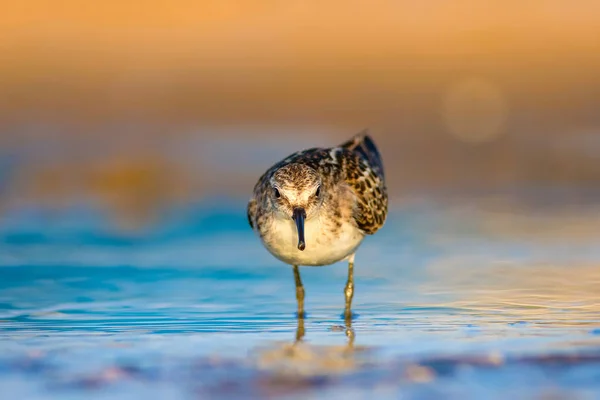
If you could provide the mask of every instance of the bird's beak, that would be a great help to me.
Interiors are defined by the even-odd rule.
[[[298,233],[298,249],[302,251],[304,250],[306,246],[305,242],[304,233],[304,223],[306,216],[305,210],[302,208],[294,208],[292,219],[295,221]]]

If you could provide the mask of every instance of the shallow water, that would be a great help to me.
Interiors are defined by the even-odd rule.
[[[301,268],[306,292],[307,318],[302,325],[296,318],[292,271],[267,254],[247,226],[242,202],[222,201],[164,212],[153,224],[131,232],[119,229],[113,220],[84,206],[51,212],[33,208],[10,212],[0,222],[0,385],[4,398],[242,398],[271,397],[302,398],[360,398],[375,394],[379,398],[506,398],[578,398],[600,398],[600,283],[598,237],[587,235],[548,236],[522,227],[539,225],[540,219],[507,225],[508,217],[474,212],[448,209],[431,204],[395,210],[381,233],[367,239],[357,255],[355,275],[354,319],[349,327],[341,317],[346,270],[343,262],[327,268]],[[544,217],[544,234],[554,225],[559,233],[569,232],[563,220]],[[583,215],[568,222],[571,228],[595,222]],[[299,330],[305,335],[296,343]]]

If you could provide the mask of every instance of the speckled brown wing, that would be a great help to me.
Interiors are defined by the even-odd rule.
[[[368,130],[364,130],[349,140],[343,143],[340,147],[347,149],[356,153],[368,163],[370,168],[372,168],[379,177],[384,178],[384,170],[381,156],[374,142],[368,133]]]
[[[340,146],[345,152],[352,153],[355,157],[343,156],[343,168],[345,172],[345,180],[355,192],[357,196],[357,204],[354,217],[359,229],[368,234],[374,234],[384,225],[387,215],[388,201],[382,161],[379,153],[373,141],[367,134],[362,133]]]

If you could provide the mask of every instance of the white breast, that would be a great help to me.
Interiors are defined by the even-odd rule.
[[[329,265],[346,258],[354,253],[364,238],[364,234],[354,225],[346,221],[332,233],[332,224],[327,221],[322,221],[318,216],[305,221],[305,236],[306,248],[302,252],[297,248],[298,242],[297,230],[294,221],[288,218],[278,218],[274,219],[268,231],[262,238],[265,247],[276,257],[285,263],[293,265],[316,266]]]

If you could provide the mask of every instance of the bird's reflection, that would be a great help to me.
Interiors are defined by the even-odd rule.
[[[348,348],[351,349],[354,347],[355,335],[354,329],[352,327],[352,314],[345,316],[345,332],[346,336],[348,339]]]
[[[302,316],[298,316],[297,321],[296,338],[295,343],[298,343],[302,341],[305,335],[305,318]]]
[[[352,326],[352,315],[345,314],[344,319],[344,327],[343,327],[345,334],[348,339],[347,345],[349,349],[353,348],[355,339],[355,334],[354,330]],[[305,319],[304,314],[297,314],[297,327],[296,331],[295,344],[302,342],[306,334],[305,325]]]
[[[307,342],[306,319],[303,314],[298,314],[296,319],[297,323],[295,339],[288,342],[266,347],[259,350],[257,360],[262,367],[294,379],[299,379],[303,377],[329,373],[354,370],[361,361],[356,355],[365,349],[354,348],[355,334],[350,317],[344,319],[344,325],[333,325],[331,330],[339,333],[344,332],[347,339],[345,344],[341,346],[331,345],[322,345]]]
[[[306,332],[305,329],[305,320],[306,314],[304,310],[304,292],[303,288],[300,294],[298,291],[298,283],[297,286],[297,302],[298,310],[296,314],[297,320],[296,338],[294,344],[302,342]],[[352,327],[352,319],[354,315],[351,309],[347,294],[348,290],[348,283],[345,290],[346,300],[343,316],[345,324],[344,329],[346,336],[348,339],[348,348],[353,348],[355,337],[355,333]],[[349,283],[352,275],[349,274]]]

